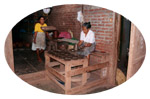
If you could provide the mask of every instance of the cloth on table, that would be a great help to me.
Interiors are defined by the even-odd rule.
[[[59,35],[59,37],[61,37],[69,39],[71,38],[71,34],[68,32],[61,32]]]

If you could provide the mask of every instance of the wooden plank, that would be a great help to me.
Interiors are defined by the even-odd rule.
[[[75,66],[82,65],[84,61],[84,59],[80,59],[76,60],[66,61],[57,57],[54,56],[50,54],[49,54],[46,50],[45,55],[50,57],[60,62],[61,63],[65,64],[70,63],[71,67]]]
[[[49,72],[57,77],[64,82],[65,82],[65,77],[58,72],[54,69],[47,66],[46,67],[46,68]]]
[[[37,79],[38,78],[39,79],[44,77],[45,75],[45,71],[41,71],[39,72],[31,73],[27,74],[19,75],[20,78],[25,81],[29,81],[29,82]],[[34,79],[33,77],[34,75]]]
[[[26,82],[32,85],[36,85],[35,84],[40,82],[44,82],[44,81],[46,78],[45,73],[45,69],[44,71],[34,72],[36,73],[31,73],[27,74],[19,75],[20,78]]]
[[[110,89],[108,87],[107,89],[108,83],[101,83],[97,84],[97,85],[82,91],[81,91],[74,94],[79,94],[77,95],[82,94],[90,94],[88,93],[92,94],[94,92],[91,92],[97,89],[101,89],[99,88],[104,89],[105,87],[105,91],[106,90]],[[96,93],[95,91],[94,93]],[[105,82],[106,82],[106,81],[105,80]],[[98,90],[98,92],[99,92],[99,91]]]
[[[108,66],[109,64],[109,62],[104,62],[106,63],[101,63],[96,65],[90,66],[84,68],[80,68],[73,70],[72,70],[68,72],[67,73],[68,76],[74,76],[82,73],[91,71],[103,68]]]
[[[14,73],[14,60],[13,51],[12,38],[12,31],[9,32],[11,33],[9,33],[5,42],[5,55],[7,62],[9,66],[12,70]]]
[[[47,27],[42,27],[42,30],[46,32],[56,30],[56,27],[52,26],[45,26]]]
[[[92,81],[92,82],[87,83],[84,85],[79,86],[71,89],[67,91],[67,94],[73,94],[78,93],[82,91],[88,90],[90,88],[101,85],[104,83],[106,83],[106,78],[104,78],[104,79]]]
[[[64,86],[58,82],[54,76],[53,76],[47,69],[45,73],[48,77],[48,78],[52,80],[53,81],[64,90],[65,90],[65,86]]]
[[[48,67],[52,67],[60,65],[62,63],[60,63],[56,61],[52,62],[50,62],[48,63]]]
[[[83,65],[84,61],[84,59],[79,59],[77,60],[73,60],[69,61],[71,66],[72,67],[76,66]]]
[[[97,51],[93,52],[89,55],[93,55],[101,57],[105,56],[109,56],[109,53],[104,53]]]
[[[77,43],[80,41],[76,40],[75,40],[63,38],[64,39],[58,39],[58,41],[62,42],[62,41],[66,42],[78,44]]]
[[[143,37],[141,33],[134,24],[131,24],[131,31],[130,42],[129,57],[128,66],[127,75],[127,79],[131,78],[138,70],[141,66],[144,60],[146,51],[145,42]]]
[[[100,60],[99,62],[94,62],[94,64],[92,65],[99,63],[101,63],[108,62],[110,57],[108,56],[111,56],[107,53],[95,52],[94,52],[90,54],[90,57],[94,57],[92,56],[96,57],[95,56],[101,59]]]

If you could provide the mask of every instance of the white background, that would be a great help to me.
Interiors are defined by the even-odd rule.
[[[30,98],[37,99],[52,99],[56,98],[63,99],[63,98],[68,99],[85,98],[89,99],[93,98],[110,99],[114,98],[117,99],[150,99],[150,65],[149,67],[150,59],[150,46],[150,5],[149,0],[1,0],[0,3],[0,99],[32,99]],[[44,91],[31,86],[20,79],[11,71],[6,62],[4,55],[4,45],[6,37],[11,29],[13,28],[13,26],[26,16],[34,12],[43,8],[52,6],[56,5],[60,5],[61,4],[88,4],[106,8],[114,11],[124,16],[134,23],[140,30],[145,38],[147,51],[146,54],[146,58],[142,66],[138,72],[129,80],[123,84],[119,86],[109,90],[99,93],[88,95],[73,96],[63,95],[56,94]]]

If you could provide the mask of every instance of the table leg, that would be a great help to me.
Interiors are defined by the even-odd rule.
[[[87,81],[87,72],[86,72],[82,74],[82,85],[84,85]],[[88,59],[86,58],[84,59],[83,68],[88,67]]]
[[[56,51],[58,49],[58,45],[56,41],[55,40],[55,45]]]
[[[62,64],[60,64],[60,70],[63,70],[64,69],[64,65]]]
[[[69,64],[65,64],[65,94],[69,94],[68,93],[67,91],[71,89],[71,77],[70,75],[69,77],[67,72],[71,70],[71,65]]]
[[[44,57],[45,55],[45,66],[47,66],[48,65],[50,61],[50,57],[45,53]]]
[[[77,51],[77,44],[75,44],[75,51]]]

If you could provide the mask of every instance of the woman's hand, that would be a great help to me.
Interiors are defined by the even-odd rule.
[[[80,40],[77,45],[79,46],[84,42]]]
[[[35,32],[34,35],[34,42],[36,45],[36,40],[37,32]]]
[[[84,45],[86,46],[84,47],[89,47],[93,44],[90,43],[88,43]]]
[[[36,39],[34,37],[34,42],[36,45]]]
[[[50,41],[50,37],[48,33],[49,32],[46,32],[46,36]]]

